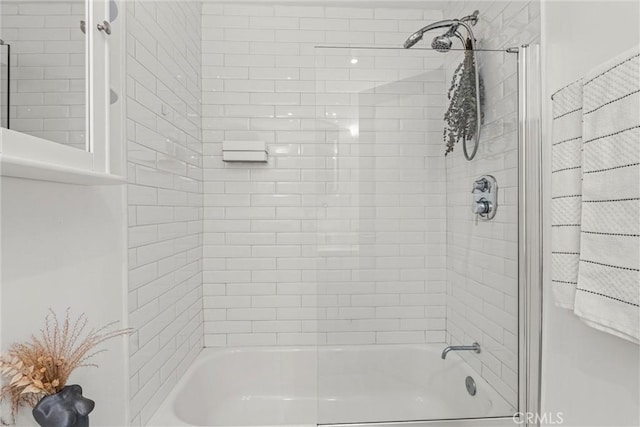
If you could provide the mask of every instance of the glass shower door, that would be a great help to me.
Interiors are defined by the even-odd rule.
[[[317,177],[327,189],[318,202],[318,410],[319,424],[390,422],[496,417],[509,417],[518,410],[517,261],[517,56],[500,51],[478,52],[484,91],[484,123],[478,156],[471,163],[464,160],[460,145],[445,157],[444,116],[449,106],[448,92],[457,66],[463,61],[464,51],[452,51],[446,54],[423,49],[317,47],[316,52],[317,143],[323,147],[325,169]],[[472,214],[471,184],[484,175],[492,175],[499,181],[497,217],[489,221]],[[440,353],[448,345],[470,344],[479,342],[482,353],[452,352],[443,360]]]

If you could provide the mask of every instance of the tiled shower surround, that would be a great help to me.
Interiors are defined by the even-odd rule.
[[[324,192],[311,199],[318,207],[318,254],[317,288],[320,295],[318,330],[319,344],[386,344],[440,342],[444,339],[445,219],[444,168],[439,140],[441,120],[444,110],[442,57],[433,52],[429,53],[391,50],[381,52],[370,49],[318,49],[316,56],[318,120],[316,127],[318,148],[325,165],[319,177],[326,187]]]
[[[460,17],[480,8],[480,21],[475,28],[482,48],[504,47],[537,40],[538,9],[525,2],[454,2],[437,9],[405,8],[351,7],[238,2],[138,1],[127,2],[127,25],[132,33],[127,41],[127,132],[129,175],[130,320],[137,331],[131,342],[132,419],[135,425],[145,424],[202,345],[209,347],[421,343],[483,343],[481,355],[463,354],[473,368],[515,406],[517,395],[517,291],[516,58],[504,53],[488,53],[479,59],[486,89],[484,138],[477,159],[470,163],[462,158],[461,147],[444,159],[443,116],[453,66],[461,60],[461,53],[442,54],[425,50],[370,50],[356,46],[399,47],[412,31],[446,17]],[[470,212],[470,184],[484,173],[499,179],[499,214],[493,222],[476,222]],[[265,140],[269,150],[268,164],[222,163],[222,141]],[[341,44],[341,49],[315,48]]]
[[[444,100],[443,56],[418,52],[376,52],[369,50],[315,49],[316,45],[342,43],[399,46],[409,32],[443,16],[440,11],[300,6],[263,6],[235,4],[203,4],[203,134],[205,149],[205,216],[204,279],[205,340],[207,346],[408,343],[443,342],[445,321],[444,169],[439,146]],[[267,165],[225,164],[221,158],[222,140],[266,140],[271,157]]]
[[[200,57],[200,5],[196,2],[174,1],[125,1],[129,34],[126,63],[127,77],[127,118],[129,257],[129,324],[136,329],[130,340],[130,370],[131,414],[133,425],[145,425],[151,416],[202,348],[202,173]]]
[[[445,342],[459,344],[481,340],[485,352],[465,357],[515,407],[517,396],[517,100],[516,58],[503,53],[488,53],[479,60],[487,94],[482,146],[474,163],[463,160],[460,148],[443,160],[442,121],[451,74],[462,55],[418,51],[373,51],[315,49],[320,45],[398,47],[414,31],[444,16],[461,17],[480,9],[480,23],[475,27],[481,48],[500,48],[538,40],[538,6],[524,2],[454,2],[442,10],[322,7],[235,3],[203,4],[203,140],[205,147],[205,214],[204,279],[205,345],[212,346],[318,344],[363,344]],[[500,214],[493,222],[476,222],[470,211],[469,187],[482,174],[492,174],[500,181]],[[266,140],[271,157],[268,165],[230,165],[220,161],[222,140]]]
[[[457,345],[479,341],[483,347],[482,354],[460,353],[462,357],[494,387],[512,406],[517,407],[518,373],[518,123],[518,98],[517,55],[501,52],[479,52],[478,57],[479,69],[484,82],[484,113],[481,142],[476,158],[470,162],[465,160],[460,146],[446,159],[447,181],[447,343]],[[481,20],[474,28],[481,49],[504,49],[527,43],[539,42],[539,2],[496,2],[468,1],[450,3],[451,7],[445,9],[446,16],[463,16],[479,8]],[[474,181],[484,175],[492,175],[497,179],[499,188],[497,216],[490,222],[477,222],[470,212],[470,190]],[[447,55],[447,82],[460,60],[453,55]]]

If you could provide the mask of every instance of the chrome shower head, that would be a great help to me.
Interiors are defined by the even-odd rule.
[[[451,37],[450,32],[445,33],[445,34],[438,36],[434,38],[431,45],[433,49],[439,52],[445,53],[449,51],[453,44]]]
[[[453,44],[452,37],[457,37],[461,39],[464,44],[464,40],[457,31],[460,25],[456,23],[450,26],[449,30],[444,34],[434,38],[431,45],[433,49],[439,52],[445,53],[449,51]]]

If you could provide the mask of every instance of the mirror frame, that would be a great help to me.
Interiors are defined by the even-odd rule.
[[[113,6],[111,0],[85,0],[87,25],[86,84],[86,116],[87,150],[85,151],[9,129],[0,128],[0,175],[7,176],[81,184],[99,184],[122,183],[123,162],[119,155],[112,155],[123,152],[122,147],[111,146],[110,94],[111,90],[111,57],[110,44],[114,41],[121,46],[123,37],[115,37],[114,30],[109,34],[99,29],[98,25],[109,20],[110,10]],[[123,110],[121,106],[118,111]]]

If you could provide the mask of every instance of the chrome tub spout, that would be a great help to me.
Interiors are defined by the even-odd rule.
[[[441,355],[441,359],[446,359],[447,354],[451,351],[474,351],[475,353],[479,353],[481,352],[481,348],[479,344],[480,343],[475,342],[471,345],[467,346],[447,346],[443,351]]]

